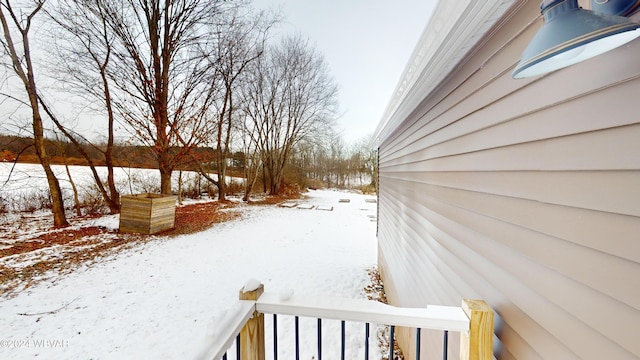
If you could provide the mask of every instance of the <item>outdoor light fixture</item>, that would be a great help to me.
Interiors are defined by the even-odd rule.
[[[602,14],[580,8],[576,0],[544,0],[540,5],[544,23],[523,53],[520,61],[512,74],[513,78],[522,78],[545,74],[585,60],[620,46],[640,36],[640,25],[625,17],[608,14]],[[638,8],[638,0],[616,1],[634,3]],[[609,2],[606,0],[593,0],[602,4]]]

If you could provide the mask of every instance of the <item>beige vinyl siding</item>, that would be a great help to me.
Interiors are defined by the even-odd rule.
[[[488,300],[498,315],[496,356],[502,359],[632,359],[640,357],[638,334],[640,319],[640,64],[640,40],[601,56],[540,78],[513,81],[510,74],[521,52],[539,26],[539,0],[518,4],[433,92],[425,95],[418,108],[402,110],[408,115],[380,142],[379,262],[390,302],[404,306],[431,304],[459,305],[461,298],[480,298]],[[438,341],[427,335],[432,354],[438,354]],[[406,348],[412,341],[403,339]]]

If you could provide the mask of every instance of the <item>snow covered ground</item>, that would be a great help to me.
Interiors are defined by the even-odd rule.
[[[364,298],[363,288],[370,282],[366,270],[376,264],[376,204],[364,201],[374,197],[350,193],[320,190],[311,192],[300,202],[330,210],[290,208],[274,206],[249,206],[242,208],[243,216],[240,220],[219,224],[201,233],[170,238],[161,238],[124,251],[51,282],[32,286],[12,299],[0,299],[0,358],[23,359],[35,357],[42,359],[191,359],[198,355],[207,341],[206,334],[216,332],[216,317],[235,303],[240,288],[251,278],[259,279],[269,292],[292,292],[301,294]],[[323,358],[340,359],[340,322],[324,321]],[[293,359],[293,320],[279,316],[278,348],[281,359]],[[364,325],[347,323],[347,358],[364,358]],[[301,319],[302,359],[314,359],[316,347],[316,319]],[[117,228],[117,216],[103,217],[101,225]],[[374,331],[372,331],[371,358],[380,358]],[[271,339],[271,316],[266,316],[267,339]],[[271,341],[267,340],[267,358],[272,358]]]

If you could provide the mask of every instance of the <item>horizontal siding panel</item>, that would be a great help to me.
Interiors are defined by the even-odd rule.
[[[402,259],[393,271],[394,277],[398,279],[395,285],[405,289],[414,289],[417,296],[404,299],[398,304],[405,307],[419,307],[426,304],[420,302],[419,298],[429,294],[438,294],[438,297],[429,299],[433,305],[452,305],[451,298],[455,295],[448,282],[444,281],[443,270],[439,262],[433,260],[438,254],[433,251],[411,251],[400,242],[392,243],[380,243],[381,250],[386,256],[395,259]],[[398,239],[407,239],[410,235],[403,231],[397,231],[393,229],[386,230],[385,236],[390,235],[392,231]],[[428,279],[423,279],[418,275],[422,273],[427,273],[431,274]]]
[[[408,129],[411,135],[394,145],[384,148],[385,150],[381,154],[381,161],[387,161],[387,153],[392,153],[397,151],[402,153],[420,150],[414,145],[417,141],[424,138],[445,130],[454,123],[480,109],[476,103],[471,103],[468,109],[463,109],[455,107],[437,115],[432,113],[422,116],[416,124]],[[487,87],[485,92],[465,100],[469,102],[475,101],[479,102],[490,100],[494,102],[505,96],[510,92],[516,91],[522,85],[509,82],[512,89],[504,89],[502,86],[506,85],[506,80],[496,83],[500,90],[496,92],[494,87]],[[497,120],[493,118],[483,118],[490,124],[477,124],[482,127],[491,125]],[[440,139],[437,135],[432,141],[439,141]],[[502,77],[506,79],[506,74]],[[505,119],[497,119],[500,121]]]
[[[389,302],[397,305],[411,307],[416,306],[420,307],[430,304],[460,306],[459,293],[472,294],[473,290],[447,265],[457,258],[423,230],[424,223],[416,223],[411,220],[417,216],[411,209],[405,208],[401,211],[392,213],[400,214],[402,221],[410,225],[401,228],[393,227],[398,222],[392,221],[380,227],[380,236],[398,241],[379,242],[379,256],[382,276],[387,279],[392,278],[397,280],[385,283],[385,289]],[[423,331],[423,356],[430,358],[437,358],[441,353],[442,334],[438,333],[435,337],[430,338],[426,331]],[[413,242],[408,240],[421,237],[424,241],[415,242],[416,246],[406,245]],[[450,343],[450,355],[457,356],[457,347],[452,348]],[[388,201],[381,193],[380,203]],[[397,216],[380,215],[386,219]],[[415,348],[413,344],[409,345],[404,345],[410,349]],[[387,258],[391,259],[393,266],[389,266]],[[459,265],[469,269],[466,264],[460,263]],[[408,339],[416,339],[413,335]]]
[[[511,209],[504,215],[510,217],[503,219],[530,228],[549,226],[543,232],[550,235],[560,237],[581,245],[586,246],[634,261],[640,262],[640,196],[640,170],[611,172],[603,171],[567,172],[439,172],[422,173],[418,172],[386,173],[385,177],[405,181],[470,191],[490,195],[531,201],[532,203],[517,203],[524,206],[521,210],[515,203],[510,205]],[[553,217],[546,216],[537,203],[560,205],[572,209],[556,208],[556,215],[565,222],[553,221]],[[484,208],[477,211],[492,211],[492,208]],[[602,242],[603,237],[611,239],[607,242]],[[616,216],[616,214],[623,214],[631,216]],[[625,188],[625,192],[616,191]],[[526,215],[535,213],[535,217]]]
[[[427,208],[421,211],[425,217],[422,226],[427,226],[427,230],[441,246],[456,255],[456,259],[447,263],[459,274],[464,274],[465,282],[476,290],[471,294],[461,292],[461,297],[480,297],[489,301],[497,312],[508,322],[513,322],[518,325],[515,329],[522,337],[527,339],[530,346],[544,358],[553,358],[552,353],[563,359],[576,359],[580,357],[570,351],[558,341],[548,341],[549,333],[538,323],[532,321],[532,317],[523,312],[523,306],[533,312],[544,310],[545,318],[554,319],[554,306],[518,281],[506,271],[498,267],[487,258],[465,244],[456,240],[457,230],[457,224],[451,222],[444,224],[448,221]],[[388,275],[399,291],[399,296],[404,299],[416,296],[415,287],[408,288],[396,285],[404,282],[405,273],[394,273]],[[405,258],[396,258],[385,253],[385,257],[390,269],[406,268],[407,265],[416,266],[407,263]],[[488,250],[495,250],[507,258],[515,254],[511,250],[498,246],[483,246]],[[393,224],[397,221],[403,222],[410,208],[404,208],[401,218],[389,219],[389,223]],[[390,194],[394,199],[401,200],[407,198],[406,194],[394,191]],[[407,241],[420,241],[420,238],[402,239],[394,235],[394,242]],[[567,325],[566,315],[561,314],[563,323]],[[380,225],[381,229],[387,226],[385,222]],[[386,202],[380,201],[383,208]],[[394,225],[389,225],[392,230]],[[454,279],[446,279],[447,282]]]
[[[431,280],[444,274],[443,284],[455,284],[460,281],[461,292],[459,296],[470,298],[485,298],[498,306],[499,311],[507,316],[525,320],[521,331],[529,338],[544,337],[535,334],[542,329],[507,300],[501,296],[499,289],[488,284],[482,276],[482,272],[468,266],[476,261],[462,261],[457,255],[452,257],[448,247],[454,242],[448,236],[438,236],[439,242],[430,235],[439,233],[437,227],[427,221],[400,227],[397,224],[409,224],[406,219],[413,213],[413,204],[404,194],[395,191],[388,186],[380,186],[391,191],[387,197],[384,192],[380,194],[381,209],[390,209],[400,205],[402,209],[395,208],[389,215],[381,214],[380,237],[388,239],[387,243],[399,244],[409,241],[427,242],[437,255],[435,259],[427,258],[421,254],[417,264],[409,261],[406,257],[398,256],[401,251],[386,252],[384,248],[384,242],[380,242],[381,257],[385,257],[386,272],[385,278],[395,280],[389,282],[398,294],[399,299],[389,298],[392,303],[410,307],[408,300],[419,298],[424,299],[425,303],[436,304],[442,300],[442,293],[431,291],[422,296],[421,288],[432,288]],[[425,272],[421,265],[432,261],[437,263],[440,269],[452,267],[454,271],[453,276],[441,271],[437,273]],[[405,283],[405,277],[412,277],[411,273],[420,275],[418,286],[406,287],[396,286]],[[563,347],[558,343],[548,351],[558,353],[568,353],[567,359],[576,358],[565,349],[560,351]],[[442,304],[455,306],[459,305],[460,297],[454,298]],[[412,229],[415,225],[417,234],[411,236],[406,229]],[[523,353],[535,352],[532,348],[526,350],[519,348]],[[470,287],[483,288],[479,293]],[[464,280],[455,274],[465,274]],[[519,334],[513,334],[511,338],[520,338]],[[496,321],[500,323],[500,318],[498,313]],[[381,184],[385,183],[387,179],[381,179]],[[538,346],[548,346],[541,342]],[[471,259],[478,256],[471,255]],[[520,342],[523,347],[527,345]]]
[[[428,138],[422,138],[411,147],[404,148],[401,152],[390,154],[385,159],[385,164],[409,163],[424,159],[435,158],[536,141],[601,130],[640,123],[640,119],[635,108],[626,105],[635,101],[640,91],[640,78],[624,84],[566,102],[514,119],[508,117],[506,121],[491,115],[492,108],[484,109],[431,134]],[[611,109],[621,109],[612,119]],[[580,108],[580,113],[576,113],[576,108]],[[421,149],[411,153],[411,149]]]
[[[628,58],[640,58],[640,40],[592,59],[584,64],[578,64],[547,76],[544,81],[514,81],[510,74],[513,63],[512,53],[504,51],[505,57],[496,57],[503,69],[499,76],[493,79],[487,77],[499,71],[495,68],[478,84],[476,78],[482,74],[481,70],[450,94],[427,113],[425,108],[419,120],[407,128],[405,136],[386,143],[380,159],[386,162],[388,154],[399,151],[411,153],[420,149],[416,147],[417,141],[429,135],[435,141],[442,141],[458,137],[462,134],[455,127],[439,135],[433,135],[463,119],[472,122],[463,124],[463,131],[472,132],[504,122],[551,108],[602,91],[617,92],[615,97],[606,92],[596,96],[605,98],[599,101],[610,101],[594,113],[577,105],[572,105],[568,116],[588,119],[599,116],[611,120],[612,111],[616,112],[616,119],[624,122],[629,121],[623,112],[619,117],[617,113],[635,109],[626,105],[635,103],[630,97],[640,92],[640,62],[629,66]],[[594,65],[601,70],[589,77],[581,76],[585,66]],[[557,124],[568,115],[559,114],[551,117]],[[626,102],[618,102],[617,95],[630,100]],[[566,81],[566,73],[573,74],[572,81]],[[638,121],[638,116],[632,113],[631,118]],[[628,85],[620,86],[628,81]],[[551,87],[555,91],[547,91]],[[611,90],[612,84],[617,85]]]
[[[437,228],[429,230],[431,234],[441,232],[443,236],[454,238],[464,245],[481,255],[482,262],[478,262],[478,257],[471,256],[466,260],[459,254],[460,258],[469,265],[475,263],[482,269],[474,269],[480,273],[491,274],[493,284],[506,294],[521,308],[531,314],[547,328],[551,329],[555,336],[564,340],[570,345],[574,352],[584,358],[585,354],[611,355],[615,358],[629,358],[630,352],[640,354],[634,333],[618,334],[616,330],[621,326],[627,328],[640,321],[640,313],[624,306],[609,307],[607,312],[596,311],[607,308],[607,297],[596,291],[557,274],[511,248],[501,244],[493,238],[496,234],[486,234],[470,226],[479,224],[481,220],[471,221],[474,216],[481,217],[468,211],[441,203],[424,192],[417,194],[409,189],[403,197],[411,197],[420,204],[430,204],[429,209],[424,209],[429,223],[434,224]],[[534,295],[544,297],[537,300],[540,304],[534,305],[530,302]],[[578,339],[589,339],[589,345],[582,344]],[[543,303],[545,308],[544,314],[539,314],[539,308]],[[612,348],[612,342],[618,342],[623,346]],[[567,334],[568,328],[573,328],[573,334]],[[530,294],[524,298],[522,292]],[[606,340],[600,334],[604,335],[610,339]],[[510,269],[508,273],[501,269]],[[558,319],[563,319],[559,324]]]
[[[463,153],[479,151],[486,149],[555,138],[613,128],[640,123],[640,119],[636,110],[626,105],[635,101],[640,89],[640,78],[614,88],[610,88],[582,97],[515,118],[507,117],[507,121],[499,122],[497,117],[491,114],[491,109],[483,110],[467,118],[456,122],[430,137],[429,142],[419,143],[420,147],[428,147],[433,157],[440,157],[458,153]],[[611,108],[620,108],[624,109],[617,112],[615,117],[611,117]],[[494,119],[491,123],[482,119]],[[433,146],[428,143],[433,141],[437,146]],[[577,113],[576,108],[581,109]]]
[[[531,288],[587,324],[614,342],[618,343],[635,354],[640,354],[640,345],[637,341],[637,334],[629,332],[622,334],[617,333],[619,328],[631,328],[640,322],[640,264],[622,261],[584,248],[568,246],[568,243],[536,234],[532,232],[473,212],[446,204],[425,194],[426,199],[432,204],[431,209],[448,218],[460,219],[457,224],[477,234],[509,247],[531,263],[521,266],[519,271],[512,270],[512,274],[519,274],[520,278]],[[540,275],[532,272],[539,265],[544,265],[539,269]],[[546,263],[551,263],[558,269],[550,269]],[[569,263],[565,262],[567,258],[577,259]],[[617,300],[618,304],[611,304],[611,298]],[[551,271],[561,270],[560,276]],[[585,282],[591,283],[593,287],[584,286]],[[574,278],[566,277],[568,271]],[[607,307],[607,311],[596,311]],[[623,278],[619,274],[628,274]]]
[[[498,359],[505,360],[527,359],[530,360],[543,360],[544,358],[527,344],[525,340],[506,323],[500,323],[499,328],[500,338],[506,343],[510,344],[509,349],[507,349],[501,346],[494,347],[494,353]],[[517,357],[513,355],[516,354],[523,354]]]
[[[640,140],[640,124],[634,125],[547,140],[539,141],[451,156],[389,166],[385,163],[380,163],[380,169],[385,172],[412,171],[522,171],[533,170],[544,171],[613,170],[635,170],[640,168]]]
[[[395,259],[402,259],[401,263],[407,267],[400,277],[400,281],[405,282],[411,278],[412,288],[420,295],[425,297],[437,293],[437,297],[430,296],[430,304],[438,305],[459,306],[460,300],[457,294],[468,293],[471,289],[460,281],[459,276],[447,264],[457,259],[428,234],[428,229],[423,226],[427,225],[409,211],[402,211],[403,217],[402,222],[409,225],[401,228],[383,228],[385,237],[394,236],[398,241],[394,242],[381,243],[382,252],[392,254]],[[411,307],[418,307],[426,305],[416,298],[408,298],[402,302],[402,306]],[[430,273],[429,278],[424,278],[421,274]],[[394,207],[390,205],[389,210],[395,211]],[[421,239],[421,241],[409,241],[412,239]]]
[[[640,310],[640,263],[632,260],[624,261],[619,258],[636,258],[640,256],[638,236],[640,232],[640,219],[635,219],[634,226],[620,226],[630,235],[625,239],[629,244],[627,253],[612,255],[603,251],[584,246],[574,246],[584,240],[578,236],[566,237],[575,241],[547,234],[557,227],[572,229],[587,227],[582,233],[588,234],[590,229],[600,234],[609,224],[593,213],[582,222],[582,214],[575,216],[568,215],[572,209],[509,198],[505,198],[458,190],[424,185],[419,196],[428,196],[430,201],[436,200],[472,212],[469,216],[476,219],[474,223],[477,230],[482,229],[483,233],[539,263],[592,288],[598,290],[622,303]],[[599,240],[601,248],[607,247],[615,252],[619,252],[618,247],[609,245],[621,241],[611,234],[602,237],[596,236],[591,240],[594,244]],[[568,225],[563,224],[564,219],[576,218],[581,222]],[[535,228],[535,224],[541,222],[546,226]],[[567,262],[567,258],[579,259],[579,261]],[[602,241],[602,239],[613,239],[610,241]]]
[[[539,324],[550,332],[554,338],[559,339],[580,358],[609,359],[631,359],[638,356],[635,333],[629,332],[622,334],[618,330],[637,323],[637,314],[631,318],[631,324],[627,321],[611,324],[615,331],[603,337],[599,327],[596,331],[592,326],[600,326],[601,319],[607,320],[607,313],[614,309],[615,304],[607,303],[606,299],[561,277],[556,273],[543,267],[516,253],[507,251],[498,246],[491,240],[462,226],[446,217],[436,221],[435,216],[430,220],[463,245],[468,246],[497,265],[495,270],[484,269],[483,273],[491,277],[491,281],[519,308],[525,312]],[[545,358],[568,358],[563,354],[559,355],[562,349],[554,349],[545,355]],[[496,308],[507,321],[511,321],[501,307]],[[625,318],[617,314],[611,321]],[[635,314],[625,308],[624,314]],[[617,342],[622,343],[623,347],[613,345]],[[464,262],[473,260],[460,257]],[[497,269],[506,269],[503,274]],[[589,327],[582,322],[589,322]],[[536,348],[543,345],[537,343]]]

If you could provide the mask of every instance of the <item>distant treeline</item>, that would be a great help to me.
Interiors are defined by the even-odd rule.
[[[12,162],[17,161],[21,163],[39,163],[33,144],[33,138],[0,134],[0,162]],[[158,168],[158,162],[152,149],[146,146],[124,145],[114,145],[113,156],[115,166],[139,168]],[[82,165],[88,165],[87,161],[73,143],[45,138],[46,151],[51,157],[52,164]],[[195,148],[190,151],[190,156],[180,163],[177,170],[195,170],[195,167],[190,165],[194,159],[203,164],[209,164],[208,169],[215,170],[216,150],[212,148]],[[95,146],[87,143],[82,145],[83,148],[96,166],[105,166],[104,145]],[[231,169],[241,169],[243,165],[244,154],[237,151],[228,162]]]

